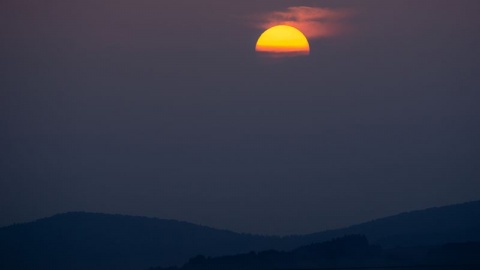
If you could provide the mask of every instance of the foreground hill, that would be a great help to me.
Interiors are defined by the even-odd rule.
[[[62,214],[28,223],[0,228],[0,269],[93,269],[141,269],[153,266],[182,265],[190,258],[200,254],[208,256],[218,256],[273,249],[288,251],[300,246],[353,234],[364,235],[375,245],[381,245],[386,248],[398,246],[437,245],[454,242],[480,241],[480,201],[417,211],[380,219],[343,229],[301,236],[277,237],[270,237],[242,234],[200,226],[184,222],[151,218],[76,212]]]
[[[440,268],[446,270],[478,270],[480,266],[480,242],[457,243],[428,247],[407,247],[388,249],[383,249],[379,246],[370,244],[365,236],[357,235],[351,235],[325,242],[313,244],[301,247],[288,252],[271,250],[256,253],[252,252],[236,255],[217,257],[213,258],[200,255],[191,259],[180,268],[174,267],[164,268],[160,267],[150,268],[150,270],[267,270],[296,269],[413,269],[422,269],[431,270]]]

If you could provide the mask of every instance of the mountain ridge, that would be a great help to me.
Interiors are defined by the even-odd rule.
[[[378,219],[344,228],[305,235],[277,236],[266,236],[233,232],[176,220],[123,215],[81,212],[67,212],[27,223],[15,224],[0,228],[0,254],[5,254],[0,259],[0,268],[21,269],[102,269],[109,268],[130,270],[157,266],[180,265],[193,256],[201,254],[208,256],[220,256],[273,249],[280,250],[291,250],[298,247],[329,240],[347,235],[365,235],[372,244],[387,247],[443,244],[453,242],[480,241],[480,200],[460,204],[413,211]]]
[[[438,244],[460,240],[465,241],[472,240],[470,235],[465,235],[447,236],[445,234],[454,229],[470,230],[478,228],[478,233],[475,234],[475,240],[480,240],[480,200],[463,203],[404,212],[394,215],[376,219],[366,222],[339,229],[331,230],[305,235],[305,237],[313,238],[317,241],[323,241],[338,237],[345,235],[358,234],[365,234],[373,243],[388,247],[393,247],[398,245]],[[428,232],[438,234],[444,234],[444,238],[437,237],[438,241],[423,239],[418,239],[419,241],[404,239],[405,235],[424,234]],[[396,230],[399,239],[393,240],[392,230]]]

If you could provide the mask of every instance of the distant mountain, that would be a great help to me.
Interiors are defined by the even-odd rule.
[[[267,237],[242,234],[200,226],[184,222],[141,217],[76,212],[57,215],[30,223],[9,226],[0,229],[0,269],[141,269],[156,265],[174,265],[184,263],[188,258],[201,253],[216,256],[228,254],[235,254],[252,250],[260,250],[278,246],[282,239],[278,237]]]
[[[435,245],[453,242],[457,242],[480,241],[480,201],[476,201],[466,203],[428,209],[404,213],[389,217],[383,218],[341,229],[328,231],[302,236],[305,240],[313,242],[319,242],[346,235],[353,235],[358,234],[365,235],[372,243],[380,245],[387,248],[398,246]]]
[[[153,266],[181,265],[194,256],[201,254],[208,256],[218,256],[273,249],[287,251],[302,246],[348,235],[364,235],[374,244],[386,247],[405,246],[433,245],[457,242],[480,241],[480,201],[417,211],[380,219],[343,229],[300,236],[278,237],[270,237],[236,233],[177,221],[151,218],[77,212],[62,214],[28,223],[0,228],[0,269],[87,269],[91,270],[100,269],[143,269]]]

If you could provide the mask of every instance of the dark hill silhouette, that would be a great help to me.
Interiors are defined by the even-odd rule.
[[[200,255],[192,258],[180,268],[174,267],[163,268],[159,267],[150,268],[150,270],[245,270],[314,269],[369,269],[385,269],[383,267],[398,269],[443,269],[447,270],[480,269],[480,242],[459,243],[430,247],[407,247],[384,250],[379,246],[370,244],[365,236],[357,235],[351,235],[325,242],[300,247],[289,252],[270,250],[257,253],[253,252],[230,256],[225,256],[213,258]]]
[[[224,230],[219,230],[178,221],[151,218],[76,212],[72,212],[43,219],[30,223],[10,226],[0,229],[0,254],[3,254],[0,260],[0,269],[7,269],[1,266],[7,266],[13,269],[109,269],[113,267],[117,269],[139,269],[154,265],[177,264],[184,263],[186,259],[200,253],[215,255],[235,254],[251,250],[259,250],[277,246],[281,239],[277,237],[267,237],[236,233]]]
[[[33,222],[0,228],[0,269],[139,269],[155,266],[182,265],[190,258],[199,254],[210,256],[218,256],[273,249],[287,251],[302,246],[348,235],[360,234],[365,235],[375,245],[379,244],[385,247],[444,244],[452,242],[480,241],[480,201],[412,212],[376,220],[347,228],[302,236],[272,237],[242,234],[200,226],[184,222],[151,218],[76,212],[58,215]]]
[[[367,259],[372,259],[380,255],[381,249],[378,247],[370,245],[364,236],[356,235],[341,238],[326,242],[301,247],[289,252],[275,251],[276,250],[263,251],[258,253],[252,252],[244,254],[214,258],[210,258],[200,255],[189,260],[181,269],[184,270],[215,270],[228,269],[232,270],[241,269],[257,270],[280,269],[311,269],[317,267],[326,265],[331,266],[346,266],[357,265]]]
[[[346,235],[350,235],[361,234],[366,236],[372,243],[381,245],[386,248],[398,246],[435,245],[453,242],[480,241],[480,201],[476,201],[466,203],[409,212],[404,213],[397,215],[379,219],[342,229],[323,232],[302,236],[313,242],[319,242]]]

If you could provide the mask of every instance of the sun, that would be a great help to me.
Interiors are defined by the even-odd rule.
[[[262,33],[258,40],[256,44],[256,51],[263,53],[283,54],[294,55],[308,55],[310,51],[309,43],[307,39],[303,33],[299,30],[291,26],[283,25],[278,25],[268,29]]]

